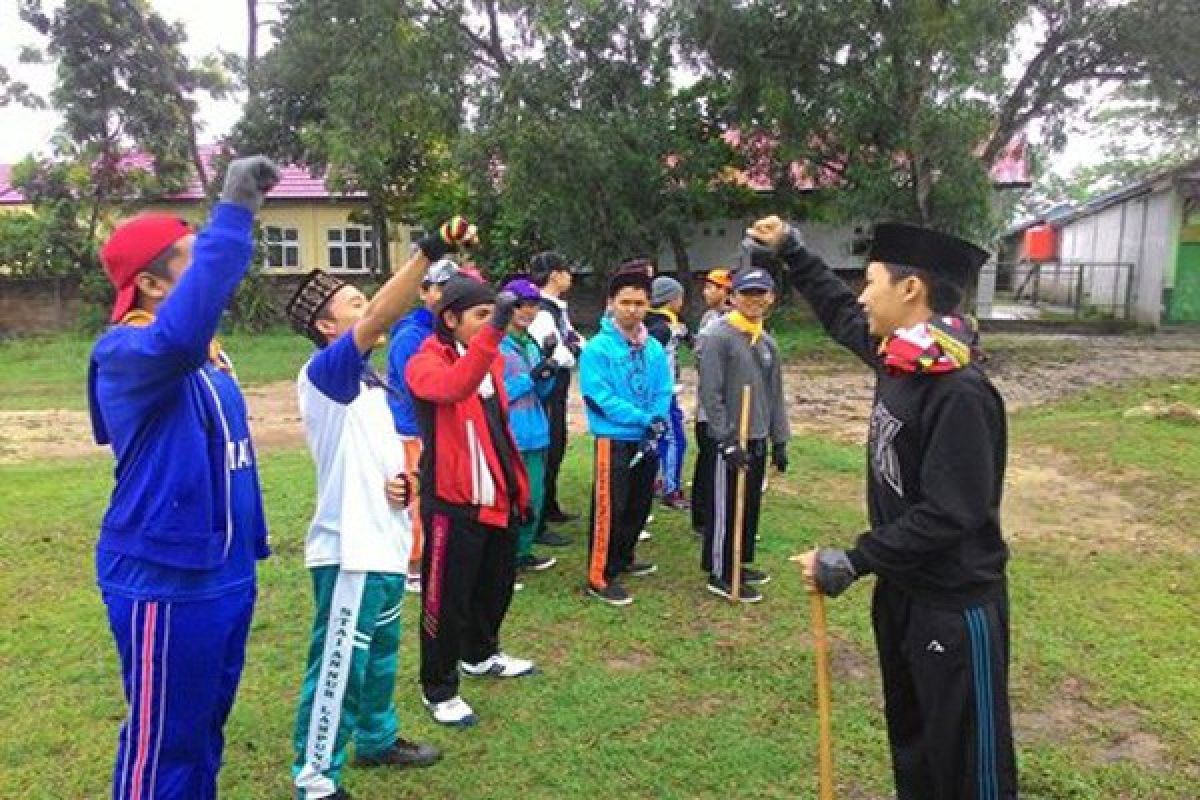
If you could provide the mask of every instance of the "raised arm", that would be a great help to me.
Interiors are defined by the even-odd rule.
[[[420,284],[430,264],[451,250],[473,246],[477,241],[475,227],[460,215],[441,226],[438,232],[422,237],[408,259],[373,296],[362,318],[356,325],[354,331],[355,344],[363,354],[375,347],[382,335],[404,314],[417,298]]]
[[[854,293],[832,270],[821,257],[808,250],[795,227],[774,216],[759,219],[748,231],[742,245],[755,260],[778,258],[786,265],[790,281],[812,307],[818,319],[832,338],[852,352],[873,369],[879,367],[876,353],[878,341],[870,335],[866,316]]]

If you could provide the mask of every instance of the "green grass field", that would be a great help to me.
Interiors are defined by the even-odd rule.
[[[528,579],[505,624],[505,647],[541,663],[542,676],[506,684],[466,682],[463,693],[482,716],[481,726],[461,733],[435,727],[418,706],[414,601],[407,601],[397,697],[405,736],[439,743],[447,757],[433,769],[407,773],[349,770],[346,785],[359,798],[790,798],[815,796],[816,723],[808,602],[787,556],[817,543],[847,542],[862,526],[862,448],[806,436],[793,442],[791,473],[770,478],[759,563],[776,576],[759,606],[735,609],[704,592],[697,547],[683,514],[657,508],[653,539],[638,554],[661,564],[658,575],[629,581],[638,601],[628,609],[610,609],[583,599],[583,527],[566,526],[576,543],[558,553],[560,566]],[[1153,397],[1200,405],[1200,381],[1101,392],[1015,417],[1013,451],[1051,450],[1082,474],[1137,503],[1163,537],[1158,546],[1126,550],[1103,545],[1111,531],[1094,530],[1095,548],[1035,535],[1019,537],[1010,573],[1014,623],[1012,684],[1024,798],[1200,798],[1200,689],[1194,657],[1200,646],[1200,563],[1192,514],[1200,485],[1200,426],[1122,416],[1121,410]],[[7,616],[0,638],[1,798],[105,798],[116,733],[123,712],[117,664],[93,578],[92,545],[111,482],[110,462],[102,458],[0,466],[0,602]],[[264,455],[261,468],[276,554],[261,566],[259,601],[241,693],[228,727],[222,796],[248,799],[288,797],[291,725],[312,612],[301,544],[312,505],[313,471],[306,452],[286,451]],[[869,584],[828,603],[834,653],[834,732],[840,798],[888,798],[890,779],[868,615]],[[38,398],[12,399],[7,389],[43,377],[60,392],[79,371],[65,362],[83,353],[68,340],[55,340],[49,348],[27,347],[20,363],[0,358],[3,408],[27,407]],[[305,349],[302,339],[280,335],[241,344],[240,369],[257,380],[289,378]],[[572,444],[563,479],[571,507],[584,511],[589,489],[589,441],[582,436]]]

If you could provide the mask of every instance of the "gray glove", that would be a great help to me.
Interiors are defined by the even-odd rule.
[[[789,223],[784,223],[784,232],[776,247],[771,247],[764,243],[748,232],[744,237],[741,244],[743,250],[750,258],[752,264],[759,265],[766,264],[773,258],[787,260],[795,256],[807,256],[807,251],[801,235],[797,228]]]
[[[238,205],[255,214],[261,207],[266,193],[280,181],[281,175],[279,168],[268,158],[262,154],[233,160],[227,169],[220,197],[221,201]]]
[[[492,326],[501,331],[506,331],[520,300],[515,293],[506,290],[499,293],[495,298],[493,312],[488,322]]]
[[[821,548],[817,553],[815,575],[815,582],[821,593],[830,597],[836,597],[845,591],[858,577],[857,573],[844,550]]]

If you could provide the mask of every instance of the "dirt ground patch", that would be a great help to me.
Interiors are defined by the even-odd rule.
[[[1006,400],[1009,410],[1058,400],[1094,387],[1147,379],[1200,375],[1200,334],[1174,334],[1145,337],[1022,336],[1017,347],[1001,347],[987,369]],[[873,376],[868,369],[814,362],[788,366],[785,372],[785,391],[789,401],[789,415],[797,434],[818,433],[848,442],[863,442],[872,399]],[[0,463],[103,454],[92,442],[87,414],[79,411],[0,411]],[[259,451],[303,445],[294,384],[289,381],[256,386],[246,390],[251,425]],[[571,396],[571,426],[576,433],[586,430],[583,408],[576,384]],[[695,370],[685,370],[682,403],[687,410],[695,407]]]
[[[1086,689],[1079,680],[1069,679],[1061,686],[1057,695],[1045,709],[1034,711],[1018,711],[1014,713],[1013,726],[1019,740],[1025,743],[1068,742],[1083,749],[1093,763],[1131,762],[1141,768],[1162,768],[1167,762],[1168,748],[1158,737],[1146,730],[1142,712],[1133,707],[1102,708],[1095,705],[1088,699]]]

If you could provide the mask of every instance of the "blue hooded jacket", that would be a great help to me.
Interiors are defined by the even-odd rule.
[[[148,593],[212,589],[213,580],[245,581],[253,576],[253,560],[269,554],[254,450],[249,435],[246,407],[229,362],[213,365],[209,349],[222,313],[248,268],[253,250],[251,212],[239,206],[222,202],[215,208],[208,226],[196,236],[191,263],[148,326],[113,325],[95,344],[89,364],[88,397],[94,436],[98,444],[111,444],[116,460],[115,483],[97,543],[98,560],[122,574],[113,581]],[[194,574],[189,578],[174,577],[179,569]],[[230,564],[238,575],[221,575]]]
[[[406,436],[418,436],[420,432],[412,398],[405,377],[405,371],[408,361],[417,351],[426,338],[434,332],[434,315],[427,308],[419,307],[394,324],[389,334],[388,353],[388,384],[393,391],[388,392],[388,400],[397,433]]]
[[[543,404],[553,391],[556,378],[554,374],[544,380],[534,380],[532,370],[542,359],[542,353],[537,343],[527,335],[519,339],[511,332],[501,341],[500,350],[504,360],[504,382],[509,401],[509,423],[519,451],[525,452],[549,448],[550,444],[549,422]]]
[[[580,359],[580,383],[592,435],[624,441],[640,441],[655,418],[667,419],[673,394],[673,382],[664,347],[649,335],[643,345],[634,345],[616,326],[610,317],[601,320],[600,332],[586,344]]]

